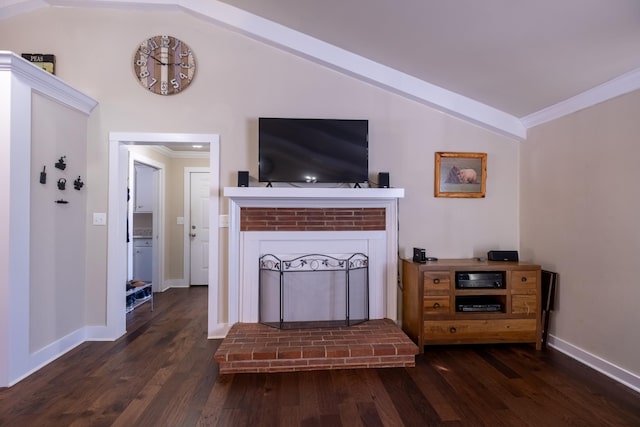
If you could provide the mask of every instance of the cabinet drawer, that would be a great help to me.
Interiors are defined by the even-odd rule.
[[[517,314],[534,314],[538,312],[537,307],[537,298],[535,294],[533,295],[512,295],[512,313]]]
[[[424,296],[424,305],[423,307],[425,315],[429,315],[448,314],[450,307],[450,300],[448,296]]]
[[[512,293],[535,294],[537,290],[537,272],[535,269],[530,271],[513,271],[511,274],[511,289]]]
[[[425,272],[423,277],[424,283],[424,294],[443,293],[448,293],[450,288],[450,275],[448,271],[444,271],[442,272]]]
[[[483,342],[487,343],[492,342],[532,342],[536,341],[536,319],[501,319],[479,320],[461,320],[456,319],[448,321],[424,321],[424,339],[425,343],[454,343],[459,342],[478,343]]]

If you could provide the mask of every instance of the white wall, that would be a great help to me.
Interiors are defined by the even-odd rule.
[[[107,212],[108,132],[180,132],[221,134],[221,186],[235,186],[237,170],[249,170],[252,176],[258,176],[257,117],[264,116],[366,118],[370,125],[370,170],[373,178],[380,171],[390,172],[392,186],[406,188],[405,196],[399,207],[401,255],[408,255],[413,246],[425,247],[430,255],[441,257],[465,257],[485,254],[487,249],[518,249],[518,174],[519,144],[509,139],[287,53],[179,12],[138,12],[101,9],[48,8],[5,20],[0,27],[0,48],[21,52],[56,53],[58,76],[100,102],[89,121],[89,144],[87,148],[88,212]],[[166,32],[187,42],[196,54],[198,69],[194,82],[183,94],[167,97],[151,94],[140,86],[133,74],[132,58],[138,44],[150,36]],[[435,199],[433,195],[434,155],[435,151],[471,151],[488,153],[487,197],[483,199]],[[106,276],[106,228],[89,225],[87,229],[87,303],[87,324],[98,325],[105,324]],[[221,266],[226,265],[226,235],[222,234]],[[221,200],[221,212],[227,212],[227,200]],[[220,276],[220,284],[226,284],[226,277]]]
[[[600,369],[612,372],[619,378],[640,387],[640,342],[638,328],[640,324],[638,255],[640,251],[640,228],[637,221],[640,202],[637,189],[640,123],[637,116],[640,109],[640,92],[636,91],[532,129],[522,149],[521,174],[521,209],[522,255],[540,262],[549,269],[560,273],[557,311],[552,313],[552,344]]]

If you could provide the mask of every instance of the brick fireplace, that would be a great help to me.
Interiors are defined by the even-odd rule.
[[[370,319],[397,319],[397,200],[405,195],[403,189],[342,188],[334,189],[330,188],[226,187],[223,194],[229,198],[229,278],[228,301],[228,327],[237,322],[258,323],[258,261],[260,256],[269,253],[286,258],[311,253],[320,253],[340,257],[346,254],[363,253],[369,257],[370,273]]]
[[[405,195],[402,189],[263,188],[233,188],[224,188],[224,195],[229,198],[229,273],[227,334],[214,356],[221,373],[272,372],[324,369],[401,367],[414,366],[418,348],[396,325],[398,316],[397,200]],[[340,258],[356,253],[365,254],[368,259],[369,307],[369,320],[349,327],[283,330],[259,324],[259,258],[267,254],[273,254],[285,260],[310,253],[324,254]]]

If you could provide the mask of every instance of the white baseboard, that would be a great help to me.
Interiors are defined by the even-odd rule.
[[[85,333],[83,327],[54,342],[35,352],[28,354],[26,366],[27,371],[18,377],[9,382],[9,387],[14,385],[27,377],[84,342],[85,342]]]
[[[41,349],[29,354],[27,358],[27,371],[13,380],[7,385],[12,386],[16,384],[50,363],[87,341],[115,341],[127,331],[122,331],[119,335],[110,330],[105,326],[88,326],[79,329],[53,342]]]
[[[640,392],[640,376],[613,364],[574,345],[568,342],[549,334],[548,346],[563,353],[626,386],[637,392]]]
[[[171,288],[187,288],[189,287],[189,283],[184,279],[168,279],[170,280],[165,280],[163,284],[163,292]]]
[[[85,341],[115,341],[126,333],[126,330],[118,331],[113,331],[105,326],[88,326],[84,328],[85,332]]]
[[[221,339],[225,338],[232,326],[232,324],[226,323],[219,323],[211,327],[213,328],[209,330],[208,335],[208,339]]]

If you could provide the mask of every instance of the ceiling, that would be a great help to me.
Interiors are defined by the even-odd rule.
[[[503,0],[263,0],[221,0],[237,7],[279,23],[446,89],[476,100],[517,117],[523,117],[557,103],[640,67],[640,0],[547,0],[525,1]]]
[[[547,0],[525,1],[503,0],[226,0],[136,0],[115,2],[92,0],[5,0],[0,5],[0,20],[5,15],[46,5],[158,7],[176,6],[205,19],[222,23],[242,33],[278,46],[396,92],[520,139],[526,138],[526,128],[550,116],[565,114],[623,93],[640,88],[640,0]],[[557,112],[546,112],[575,100],[574,105]],[[279,39],[280,24],[286,28],[285,38]]]

